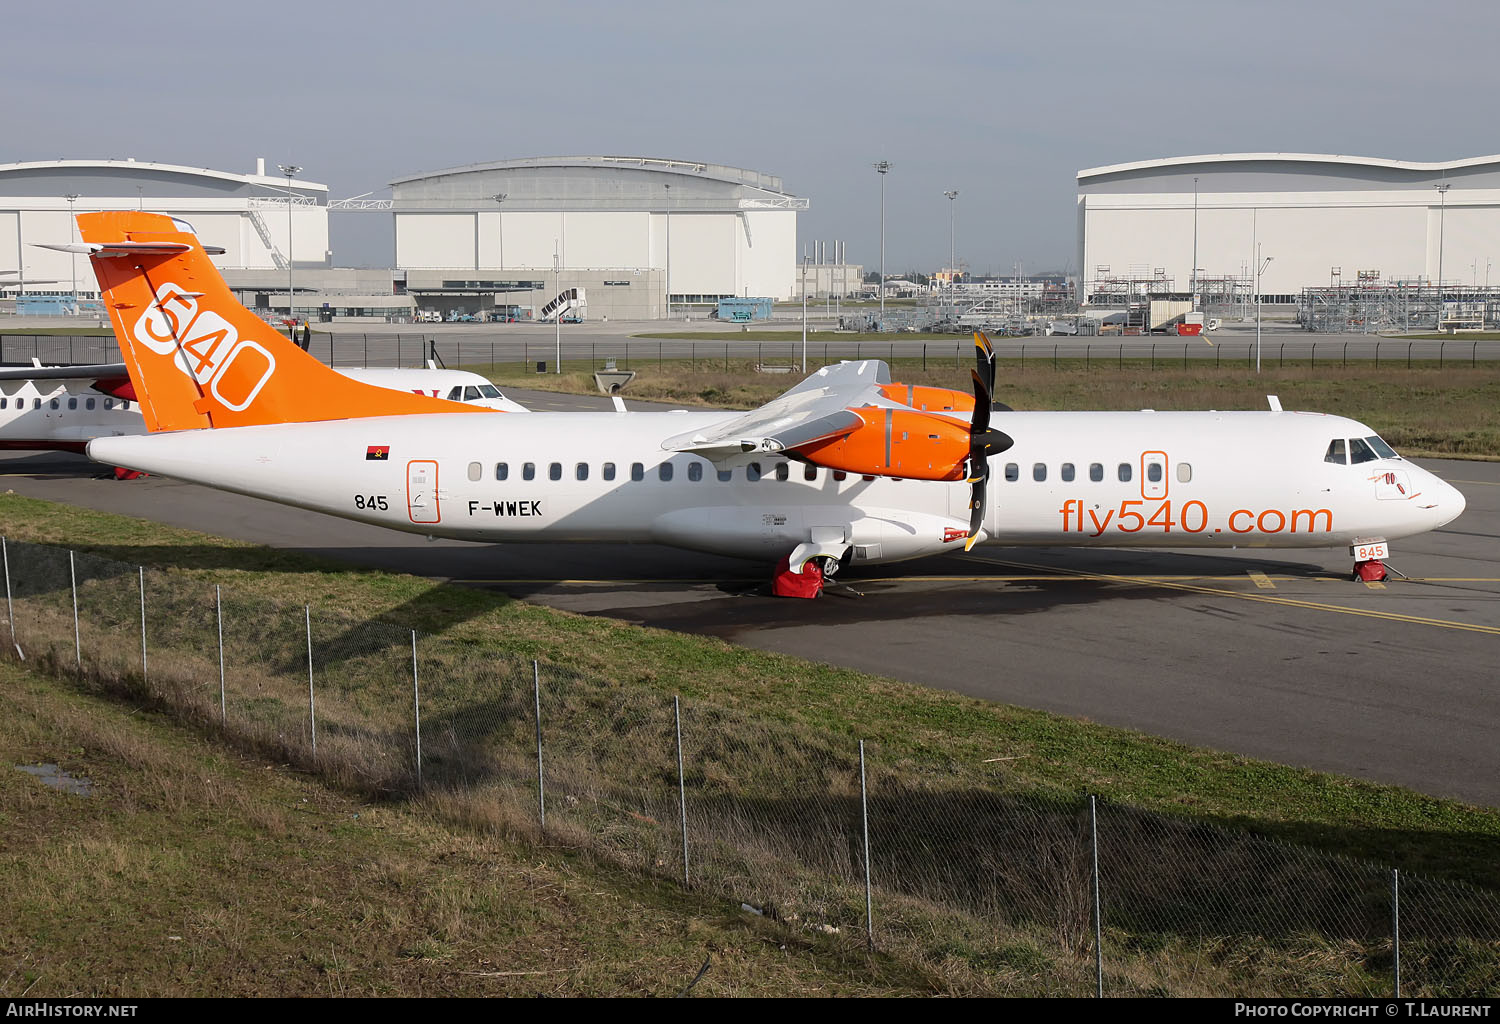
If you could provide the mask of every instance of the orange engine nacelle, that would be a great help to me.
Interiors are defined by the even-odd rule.
[[[905,404],[921,411],[967,416],[972,413],[975,403],[973,395],[967,392],[943,388],[892,383],[879,386],[879,390],[887,399]]]
[[[969,430],[964,424],[939,415],[895,409],[864,407],[852,410],[864,423],[847,434],[801,446],[787,452],[816,465],[863,475],[875,475],[928,480],[963,480],[970,449]]]

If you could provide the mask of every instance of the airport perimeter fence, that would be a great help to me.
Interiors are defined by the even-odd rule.
[[[1430,879],[1224,827],[1082,796],[1007,785],[1003,757],[963,763],[705,701],[687,700],[471,643],[366,619],[351,609],[289,605],[216,585],[205,571],[147,569],[60,548],[1,540],[6,590],[4,645],[29,666],[169,712],[240,747],[323,775],[373,799],[414,798],[459,825],[571,849],[718,897],[807,941],[865,946],[916,962],[959,992],[1050,994],[1471,996],[1500,994],[1500,894],[1460,883]]]
[[[427,333],[314,334],[309,350],[318,360],[335,367],[421,367],[434,351],[445,367],[494,373],[512,366],[526,373],[555,372],[557,347],[552,340],[471,334],[443,337]],[[1211,344],[1200,338],[1142,337],[1108,341],[1093,339],[993,338],[998,356],[1023,368],[1106,369],[1146,363],[1151,370],[1202,367],[1255,369],[1258,348],[1253,340],[1221,338]],[[803,349],[799,337],[784,341],[740,340],[727,331],[721,340],[622,338],[563,339],[562,354],[564,369],[600,369],[612,362],[620,370],[645,370],[671,362],[708,372],[747,372],[753,370],[791,374],[801,370]],[[1262,368],[1281,368],[1290,363],[1316,369],[1370,368],[1409,369],[1418,365],[1445,368],[1474,367],[1500,360],[1500,341],[1456,338],[1441,340],[1367,337],[1318,341],[1314,335],[1289,341],[1281,335],[1258,346]],[[810,338],[805,352],[809,368],[860,358],[919,363],[923,369],[968,368],[973,363],[973,342],[966,335],[950,341],[913,340],[851,341]],[[0,366],[29,364],[35,359],[46,365],[120,362],[121,355],[113,337],[25,335],[0,335]]]

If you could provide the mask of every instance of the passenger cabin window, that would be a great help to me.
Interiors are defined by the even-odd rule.
[[[1186,483],[1191,482],[1192,478],[1192,469],[1191,464],[1183,462],[1178,462],[1176,470],[1176,475],[1179,482]]]
[[[40,409],[42,405],[42,400],[39,398],[35,398],[33,401],[33,409]]]
[[[1325,462],[1343,465],[1347,464],[1346,443],[1343,438],[1337,438],[1331,441],[1325,455]]]
[[[787,481],[789,478],[789,465],[785,462],[778,462],[775,467],[775,478],[779,481]]]
[[[55,398],[50,400],[50,408],[54,410],[58,409],[60,404],[58,399]]]
[[[106,397],[103,401],[103,408],[107,410],[113,408],[113,398]]]
[[[1045,463],[1036,463],[1033,467],[1033,477],[1034,481],[1041,482],[1045,481],[1047,477],[1047,468]]]
[[[807,481],[815,481],[817,477],[817,466],[810,464],[804,464],[804,479]]]
[[[1120,463],[1118,466],[1117,474],[1120,482],[1130,482],[1132,478],[1132,466],[1128,463]]]
[[[1364,441],[1358,438],[1354,438],[1349,441],[1350,460],[1353,465],[1377,460],[1379,457],[1371,447]]]
[[[728,482],[732,480],[733,474],[732,470],[726,469],[717,470],[717,479],[721,482]]]
[[[1163,468],[1161,464],[1157,462],[1152,462],[1147,465],[1146,470],[1146,475],[1149,482],[1156,483],[1161,482],[1163,475]]]
[[[509,470],[507,462],[501,462],[496,464],[495,471],[495,479],[498,481],[504,481],[508,479]]]
[[[746,470],[746,476],[749,481],[758,481],[761,477],[761,465],[757,462],[752,462],[747,465]]]
[[[95,409],[95,398],[90,397],[85,400],[85,405],[86,409],[91,410]]]
[[[1089,465],[1089,479],[1093,482],[1101,482],[1104,477],[1104,467],[1098,463],[1094,463]]]
[[[689,463],[687,474],[688,480],[696,482],[701,481],[703,473],[702,463],[697,462]]]
[[[467,473],[468,479],[472,482],[478,482],[482,477],[482,464],[478,462],[470,462],[467,467]]]
[[[616,467],[614,463],[610,462],[605,462],[602,468],[602,476],[605,481],[613,481],[616,476]]]
[[[1075,468],[1073,463],[1063,463],[1060,470],[1061,479],[1065,482],[1072,482],[1075,478]]]
[[[556,482],[562,478],[562,467],[561,463],[554,462],[549,465],[549,479]]]
[[[524,480],[529,481],[535,479],[535,475],[536,471],[534,463],[527,462],[523,464],[523,470],[522,474]]]
[[[642,463],[637,462],[631,464],[630,475],[630,479],[635,482],[643,481],[644,477],[644,468]]]
[[[673,476],[673,465],[669,462],[663,462],[659,467],[659,479],[663,482],[668,482],[672,480]]]
[[[8,398],[0,397],[0,409],[4,409],[7,408],[8,402]]]
[[[78,406],[77,398],[68,398],[68,408],[71,410],[76,410]]]
[[[1019,471],[1018,464],[1014,463],[1007,463],[1004,468],[1004,479],[1008,482],[1016,482],[1019,478]]]
[[[581,462],[576,464],[575,471],[575,476],[578,481],[586,481],[589,476],[589,468],[587,463]]]
[[[847,472],[840,470],[833,470],[832,476],[835,481],[844,481],[847,477]]]

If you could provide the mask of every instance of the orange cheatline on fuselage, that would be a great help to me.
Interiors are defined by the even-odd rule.
[[[148,429],[152,432],[440,412],[471,413],[492,411],[432,397],[403,393],[352,380],[328,368],[238,303],[194,234],[168,216],[137,211],[108,211],[77,216],[83,242],[106,246],[90,258]],[[110,252],[108,245],[125,242],[188,245],[186,251],[157,253]]]
[[[907,410],[866,406],[851,410],[863,421],[862,425],[845,434],[791,449],[798,456],[823,467],[866,475],[880,475],[913,479],[954,481],[964,479],[965,463],[971,450],[968,426],[949,417]]]

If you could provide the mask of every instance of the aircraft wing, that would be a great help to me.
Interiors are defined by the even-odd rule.
[[[867,406],[902,408],[882,395],[877,386],[891,382],[887,365],[879,360],[848,361],[821,369],[774,400],[750,412],[730,417],[697,430],[669,437],[662,442],[663,450],[693,452],[715,461],[757,452],[778,452],[850,432],[865,423],[852,409]]]
[[[27,367],[8,367],[0,368],[0,380],[42,380],[118,378],[127,376],[127,367],[122,361],[117,363],[61,366],[42,366],[38,364]]]

